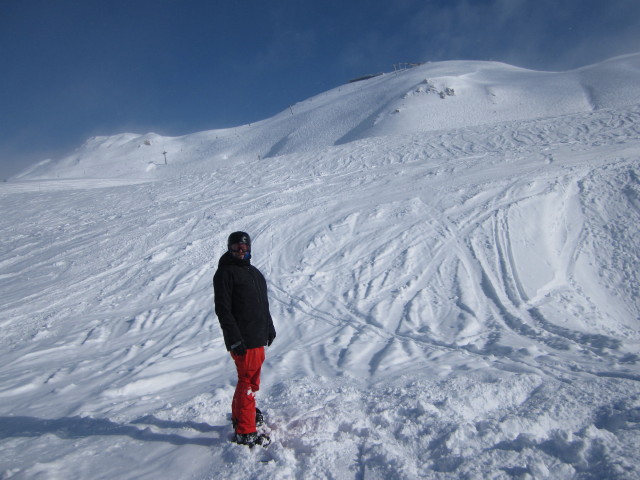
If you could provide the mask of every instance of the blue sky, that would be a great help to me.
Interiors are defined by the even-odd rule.
[[[271,116],[298,102],[365,74],[390,71],[394,63],[451,60],[497,60],[532,69],[565,70],[587,65],[618,55],[640,51],[640,0],[312,0],[224,0],[0,0],[0,178],[5,178],[44,158],[60,158],[92,136],[126,132],[176,135],[255,122]]]

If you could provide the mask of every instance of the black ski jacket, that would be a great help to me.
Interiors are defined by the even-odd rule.
[[[268,344],[269,339],[274,340],[276,333],[269,310],[266,280],[259,270],[250,264],[249,260],[238,260],[227,251],[220,259],[213,280],[215,311],[221,326],[227,351],[242,340],[247,348],[257,348]]]

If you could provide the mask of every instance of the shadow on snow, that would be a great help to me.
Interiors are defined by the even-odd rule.
[[[16,417],[0,417],[0,439],[20,437],[37,437],[48,434],[52,434],[63,439],[70,439],[97,436],[128,436],[136,440],[169,443],[176,445],[191,445],[210,446],[219,442],[228,428],[221,426],[211,426],[204,423],[188,422],[179,422],[159,419],[152,416],[146,416],[131,422],[132,424],[120,424],[107,419],[97,419],[85,417],[69,417],[58,419],[44,419],[32,417],[20,416]],[[216,433],[216,438],[192,438],[173,433],[159,433],[151,431],[149,427],[141,429],[133,425],[134,424],[153,425],[160,428],[183,429],[189,429],[205,433]]]

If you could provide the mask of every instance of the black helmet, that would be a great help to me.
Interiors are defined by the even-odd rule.
[[[251,250],[251,240],[249,234],[241,231],[237,231],[232,233],[228,238],[228,247],[234,244],[246,244]]]

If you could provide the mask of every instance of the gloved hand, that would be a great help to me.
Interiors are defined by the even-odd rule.
[[[247,349],[243,341],[242,340],[231,346],[231,350],[235,355],[240,356],[244,356],[246,353]]]
[[[275,332],[271,333],[270,333],[268,337],[267,346],[271,346],[272,343],[276,336]]]

